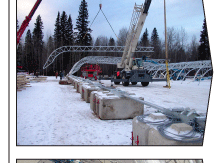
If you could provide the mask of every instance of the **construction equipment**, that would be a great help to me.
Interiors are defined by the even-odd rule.
[[[156,81],[166,81],[166,79],[153,79],[152,77],[144,67],[143,63],[146,57],[142,57],[142,59],[137,59],[133,58],[134,53],[139,39],[140,34],[146,19],[151,2],[151,0],[145,0],[144,5],[137,5],[135,4],[132,16],[131,22],[126,40],[125,47],[121,61],[117,64],[117,68],[123,68],[123,70],[115,73],[113,78],[110,80],[116,84],[118,84],[122,81],[123,86],[128,86],[131,81],[132,85],[136,85],[138,83],[136,82],[141,82],[142,86],[148,86],[149,82]]]
[[[26,17],[17,33],[17,44],[18,46],[21,37],[29,23],[35,12],[40,4],[42,0],[37,0],[37,1],[31,11],[27,17],[26,15]]]
[[[102,73],[102,69],[101,68],[98,64],[93,64],[95,65],[92,64],[88,65],[90,64],[86,64],[85,66],[81,68],[82,75],[80,76],[86,79],[97,80],[98,75]]]

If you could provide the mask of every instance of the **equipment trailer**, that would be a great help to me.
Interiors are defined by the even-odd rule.
[[[132,85],[136,85],[138,83],[136,82],[141,82],[142,86],[148,86],[149,82],[158,81],[167,81],[167,79],[153,79],[152,77],[144,67],[143,68],[144,57],[141,58],[143,59],[134,59],[133,57],[139,38],[142,29],[145,22],[145,20],[148,14],[148,10],[150,6],[151,2],[151,0],[145,0],[144,5],[136,5],[135,3],[134,10],[132,16],[131,22],[126,40],[125,48],[123,52],[123,56],[122,57],[121,62],[117,63],[117,68],[123,68],[123,70],[121,71],[117,71],[111,79],[111,82],[114,82],[116,85],[121,83],[122,81],[123,86],[128,86],[131,81]]]

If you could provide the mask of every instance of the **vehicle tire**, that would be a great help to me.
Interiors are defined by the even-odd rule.
[[[149,85],[149,82],[141,82],[141,85],[144,87]]]
[[[115,75],[114,74],[114,79],[120,79],[120,77],[118,77]],[[119,85],[121,83],[119,82],[114,82],[115,85]]]
[[[124,86],[128,86],[129,84],[129,82],[123,82],[122,80],[122,85]],[[126,73],[123,73],[122,78],[122,79],[126,79],[125,74]]]
[[[138,83],[136,82],[132,82],[132,85],[136,85]]]

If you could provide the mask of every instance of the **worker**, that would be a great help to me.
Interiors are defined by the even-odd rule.
[[[60,80],[62,80],[63,74],[64,73],[60,71]]]
[[[57,70],[55,74],[56,78],[57,80],[58,72]]]

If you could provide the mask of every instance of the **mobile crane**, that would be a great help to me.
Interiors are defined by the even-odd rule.
[[[149,82],[156,81],[166,81],[166,79],[152,79],[152,77],[148,72],[145,68],[144,70],[143,64],[146,57],[142,57],[142,59],[134,59],[133,57],[139,38],[141,32],[145,22],[151,2],[153,0],[145,0],[144,4],[140,5],[135,4],[129,29],[128,34],[126,40],[125,46],[122,57],[121,62],[117,63],[117,68],[123,68],[123,70],[121,71],[117,71],[114,75],[114,76],[111,80],[112,83],[113,81],[116,85],[118,84],[122,81],[123,86],[128,86],[131,81],[132,85],[136,85],[138,83],[136,82],[141,82],[142,86],[148,86]]]
[[[28,16],[26,16],[26,17],[17,33],[17,44],[18,46],[21,37],[29,23],[35,12],[40,4],[42,0],[37,0],[34,6]]]

